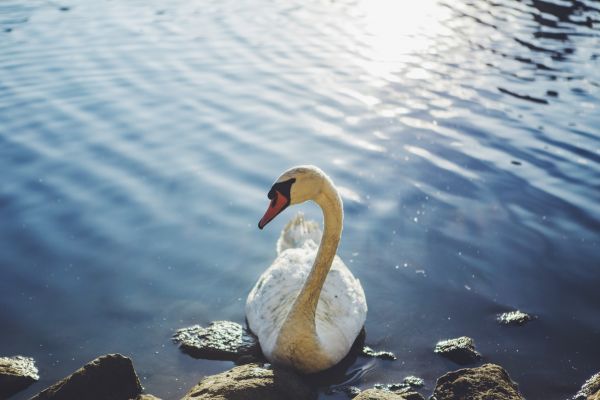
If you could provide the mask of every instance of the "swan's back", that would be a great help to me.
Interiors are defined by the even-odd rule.
[[[305,220],[302,214],[298,214],[286,225],[277,243],[278,256],[271,266],[263,273],[249,295],[246,304],[246,314],[249,327],[258,337],[264,354],[269,359],[275,347],[279,332],[312,267],[321,237],[321,230],[316,222]],[[365,295],[359,281],[351,273],[340,258],[336,254],[320,295],[315,318],[318,338],[324,350],[337,363],[345,356],[364,325],[367,309]]]
[[[322,235],[322,233],[317,222],[313,221],[307,221],[302,213],[298,213],[295,217],[290,220],[283,230],[277,242],[277,254],[281,254],[285,250],[293,248],[302,248],[307,242],[312,241],[315,246],[319,245]]]

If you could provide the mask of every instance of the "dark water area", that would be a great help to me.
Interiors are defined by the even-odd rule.
[[[344,1],[170,1],[7,1],[0,4],[0,355],[30,355],[37,360],[42,380],[13,398],[23,400],[101,354],[119,352],[131,357],[147,391],[167,400],[178,398],[203,376],[231,368],[232,362],[195,360],[179,351],[169,340],[176,328],[223,319],[244,322],[244,300],[259,275],[273,260],[279,231],[298,209],[319,220],[319,209],[310,205],[288,210],[262,232],[255,227],[267,206],[269,185],[284,169],[296,164],[318,164],[342,190],[346,224],[338,253],[363,284],[369,304],[365,342],[373,348],[394,351],[398,361],[358,358],[338,380],[364,388],[414,375],[424,378],[429,394],[438,376],[459,366],[432,353],[437,340],[464,335],[473,337],[483,360],[505,366],[528,399],[565,399],[600,367],[600,1],[426,1],[420,2]],[[523,327],[500,326],[496,314],[517,308],[538,317]],[[345,398],[322,391],[321,398]]]

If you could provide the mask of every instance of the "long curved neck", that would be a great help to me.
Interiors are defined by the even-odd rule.
[[[303,337],[306,341],[303,346],[314,347],[316,351],[320,348],[316,330],[315,316],[320,294],[336,253],[341,236],[343,221],[343,211],[341,198],[330,180],[325,177],[321,191],[314,201],[321,207],[324,218],[324,231],[316,257],[310,272],[301,290],[293,304],[282,327],[278,341],[285,342],[291,337]]]
[[[324,189],[314,201],[321,207],[324,218],[324,230],[320,245],[314,262],[311,270],[303,287],[296,300],[292,309],[299,308],[306,312],[314,321],[314,317],[319,298],[324,282],[333,262],[341,236],[343,221],[343,213],[341,200],[337,192],[330,182],[325,182]]]

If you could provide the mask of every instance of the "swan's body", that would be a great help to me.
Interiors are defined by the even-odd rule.
[[[278,256],[271,266],[263,273],[249,295],[246,304],[246,315],[250,329],[257,335],[264,355],[272,362],[291,366],[305,373],[317,372],[333,366],[346,356],[364,324],[367,310],[364,292],[359,282],[335,253],[340,239],[343,217],[341,198],[330,179],[318,167],[294,167],[278,179],[269,195],[272,200],[271,206],[259,224],[261,228],[290,204],[313,200],[322,208],[324,216],[324,232],[322,236],[317,224],[306,220],[300,215],[288,223],[277,243]]]

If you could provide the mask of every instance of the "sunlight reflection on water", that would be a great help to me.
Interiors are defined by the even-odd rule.
[[[66,7],[34,0],[0,2],[0,170],[0,266],[0,353],[34,355],[43,372],[41,382],[14,398],[25,398],[101,354],[120,351],[131,356],[147,390],[167,400],[178,398],[202,376],[229,368],[231,363],[190,359],[169,343],[174,329],[224,318],[244,322],[243,301],[260,273],[272,260],[279,231],[293,213],[285,213],[263,232],[256,229],[272,179],[292,164],[317,163],[339,186],[345,205],[345,228],[339,253],[361,280],[368,297],[367,345],[396,352],[398,362],[360,358],[330,385],[349,380],[363,388],[413,375],[424,377],[429,391],[439,375],[457,366],[435,356],[431,348],[441,338],[469,334],[487,360],[504,365],[529,398],[566,399],[598,366],[598,260],[600,148],[599,8],[594,2],[428,1],[410,3],[377,1],[252,2],[77,2]],[[515,308],[535,313],[539,319],[515,331],[497,326],[495,314]],[[321,219],[315,206],[298,207],[312,218]]]

